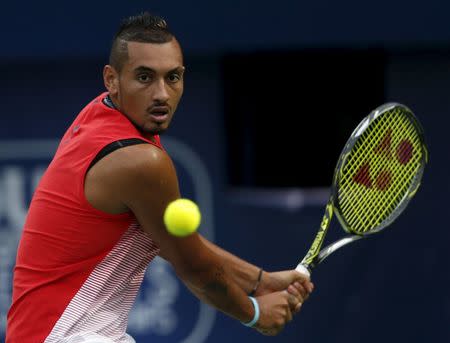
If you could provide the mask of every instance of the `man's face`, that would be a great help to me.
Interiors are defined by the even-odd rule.
[[[116,76],[115,82],[116,86],[110,95],[119,109],[123,113],[138,127],[145,132],[153,134],[159,134],[167,129],[183,93],[183,79],[184,69],[181,48],[176,40],[172,38],[170,42],[159,44],[132,42],[128,42],[128,58],[120,72]]]

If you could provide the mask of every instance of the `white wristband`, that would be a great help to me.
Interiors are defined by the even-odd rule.
[[[248,323],[240,322],[244,325],[248,327],[252,327],[256,324],[259,319],[260,315],[260,310],[259,305],[257,301],[254,297],[249,296],[249,298],[252,302],[255,310],[253,319],[249,322]]]

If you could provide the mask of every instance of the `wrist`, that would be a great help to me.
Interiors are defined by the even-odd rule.
[[[260,315],[260,310],[258,302],[254,297],[250,296],[248,298],[250,299],[253,305],[254,309],[254,315],[252,319],[248,322],[240,322],[245,326],[250,327],[254,327],[257,322],[258,322]]]
[[[259,288],[262,281],[263,273],[264,272],[262,268],[261,268],[258,273],[258,275],[255,283],[253,288],[252,289],[249,294],[249,296],[254,297],[258,289]]]

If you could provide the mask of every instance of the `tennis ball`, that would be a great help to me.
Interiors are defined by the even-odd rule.
[[[195,232],[200,224],[201,218],[201,214],[199,209],[195,202],[185,198],[181,198],[171,202],[167,207],[164,213],[164,222],[169,233],[175,236],[184,237],[189,235]]]

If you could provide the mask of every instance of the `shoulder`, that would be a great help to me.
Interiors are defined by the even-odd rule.
[[[134,146],[129,149],[124,149],[122,159],[123,157],[123,171],[127,173],[127,180],[131,183],[145,183],[145,184],[157,182],[175,182],[176,176],[175,168],[169,155],[163,150],[151,144],[143,144]]]
[[[94,184],[108,190],[108,193],[117,193],[119,198],[126,197],[128,193],[134,194],[143,188],[156,187],[161,188],[161,184],[165,184],[169,188],[178,188],[176,172],[170,156],[163,150],[156,146],[151,144],[138,144],[121,148],[114,151],[104,157],[94,165],[87,175],[87,179],[90,179],[90,184]]]
[[[168,175],[175,173],[175,170],[171,159],[167,152],[156,146],[151,144],[138,144],[119,149],[106,156],[103,160],[104,169],[106,169],[118,178],[122,178],[130,183],[147,181],[152,180],[153,177],[159,175]]]

